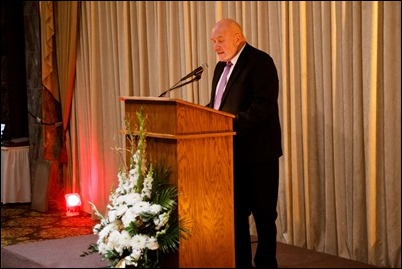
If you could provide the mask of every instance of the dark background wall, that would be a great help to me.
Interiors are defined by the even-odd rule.
[[[28,137],[30,148],[30,159],[35,160],[42,157],[41,150],[43,126],[37,122],[37,117],[42,117],[42,101],[43,89],[41,81],[41,61],[40,38],[40,22],[38,1],[1,1],[1,122],[6,124],[5,136],[2,140],[15,138]]]
[[[1,123],[7,124],[3,134],[2,140],[16,138],[29,137],[28,125],[27,92],[25,56],[25,43],[23,5],[23,1],[2,1],[1,4]]]

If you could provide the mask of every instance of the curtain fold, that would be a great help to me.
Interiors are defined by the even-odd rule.
[[[60,99],[58,85],[58,78],[57,69],[56,56],[55,39],[54,41],[55,34],[54,9],[54,5],[53,1],[39,1],[40,14],[41,24],[41,37],[42,69],[42,83],[44,87],[52,94],[56,101],[60,102]]]
[[[78,15],[79,5],[78,1],[62,1],[60,2],[54,2],[56,40],[58,77],[60,101],[62,113],[63,136],[60,160],[63,166],[64,191],[67,193],[80,191],[80,187],[77,181],[74,181],[71,172],[71,147],[69,129],[71,110],[72,99],[74,90],[75,80],[77,47],[78,29]]]

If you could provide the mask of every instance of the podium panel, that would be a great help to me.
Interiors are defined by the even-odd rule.
[[[188,227],[191,232],[189,239],[180,241],[179,252],[169,261],[169,267],[190,268],[233,268],[235,264],[234,243],[234,214],[233,183],[233,134],[232,127],[233,115],[190,103],[181,100],[166,98],[145,98],[127,97],[122,99],[125,103],[125,116],[135,118],[135,113],[143,108],[148,118],[146,124],[147,150],[149,161],[156,162],[163,160],[172,170],[170,181],[177,186],[179,192],[178,201],[178,207],[179,215],[185,216],[189,221]]]

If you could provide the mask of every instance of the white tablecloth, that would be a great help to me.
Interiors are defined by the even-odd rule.
[[[1,203],[22,203],[31,202],[31,184],[30,180],[29,157],[29,146],[15,147],[5,147],[1,146]]]

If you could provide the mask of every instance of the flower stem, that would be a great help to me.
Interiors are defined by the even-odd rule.
[[[138,152],[139,150],[138,167],[138,173],[139,175],[137,183],[137,189],[139,192],[142,188],[144,179],[144,168],[146,168],[146,164],[144,163],[145,157],[144,159],[145,149],[145,119],[143,115],[143,108],[142,106],[138,112],[136,112],[137,119],[139,123],[138,127],[139,129]]]

